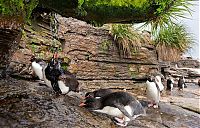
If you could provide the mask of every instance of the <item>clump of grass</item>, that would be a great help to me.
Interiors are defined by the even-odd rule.
[[[190,48],[191,44],[193,44],[194,40],[192,38],[191,34],[187,32],[185,27],[182,25],[174,24],[170,24],[172,25],[168,25],[168,27],[164,28],[161,29],[158,34],[155,38],[154,43],[158,52],[159,59],[163,60],[164,61],[176,61],[180,59],[180,54],[184,52]]]
[[[190,6],[192,6],[191,2],[187,0],[167,0],[169,1],[163,0],[155,0],[154,2],[154,6],[158,7],[157,8],[155,12],[152,14],[156,16],[150,20],[147,21],[145,25],[146,25],[150,24],[152,29],[152,33],[154,34],[155,33],[161,28],[167,27],[169,25],[173,23],[177,20],[177,18],[181,17],[184,18],[188,18],[184,15],[187,13],[191,14],[191,11]]]
[[[134,54],[134,53],[138,51],[138,50],[141,46],[141,45],[144,41],[144,39],[142,35],[140,34],[135,30],[134,30],[132,25],[130,24],[113,24],[111,27],[111,34],[114,38],[115,39],[113,40],[117,42],[117,47],[118,45],[120,55],[126,57],[132,57],[130,56]]]

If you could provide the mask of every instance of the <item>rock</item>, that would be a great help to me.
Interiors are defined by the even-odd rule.
[[[51,89],[46,86],[42,86],[37,82],[33,82],[21,80],[18,80],[11,78],[0,80],[0,118],[0,127],[47,127],[51,128],[58,127],[75,128],[73,127],[82,128],[115,128],[120,128],[111,121],[111,117],[107,116],[108,115],[88,111],[87,109],[78,106],[82,99],[79,95],[56,95]],[[143,117],[139,117],[129,123],[127,128],[137,127],[135,128],[153,128],[160,127],[164,128],[191,127],[199,127],[198,120],[199,122],[199,114],[187,110],[175,105],[170,105],[170,103],[160,102],[160,109],[146,108],[147,115]],[[137,97],[145,94],[137,93],[141,91],[139,91],[135,87],[133,94]],[[105,84],[101,87],[106,86]],[[186,97],[189,95],[185,95]]]
[[[64,64],[65,68],[77,75],[78,80],[83,80],[88,82],[92,82],[96,80],[104,81],[115,80],[120,82],[118,83],[123,83],[123,80],[128,80],[129,83],[134,82],[140,81],[145,79],[147,74],[152,73],[158,72],[158,64],[156,52],[155,47],[147,43],[143,44],[133,56],[128,58],[120,56],[118,48],[116,47],[116,43],[110,35],[108,30],[101,28],[94,27],[82,21],[75,19],[58,16],[59,26],[58,35],[55,43],[52,42],[52,38],[49,26],[46,20],[40,19],[36,20],[31,26],[25,25],[25,32],[21,40],[19,49],[15,53],[13,57],[11,58],[12,62],[9,67],[10,71],[17,75],[26,77],[31,78],[30,55],[34,55],[39,58],[41,58],[46,61],[51,58],[53,54],[50,50],[56,49],[58,46],[58,56],[64,60]],[[112,86],[113,84],[107,81]],[[125,82],[128,88],[128,83]],[[103,84],[102,82],[99,83]]]
[[[162,74],[166,75],[165,76],[170,75],[174,78],[177,85],[178,78],[182,76],[184,76],[187,83],[193,83],[197,84],[198,82],[198,80],[200,76],[200,69],[197,67],[200,67],[200,62],[198,60],[188,59],[182,59],[184,60],[180,60],[177,62],[168,63],[170,62],[164,62],[160,63],[161,70]]]

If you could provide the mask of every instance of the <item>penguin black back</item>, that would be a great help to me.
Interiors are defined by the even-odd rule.
[[[66,85],[67,86],[68,86],[70,91],[79,92],[79,83],[76,77],[75,78],[75,74],[74,76],[71,72],[65,70],[65,72],[63,69],[61,76],[60,75],[59,80],[61,80],[65,81]]]
[[[99,98],[109,94],[113,92],[112,91],[111,89],[99,89],[97,90],[96,90],[92,92],[88,92],[85,94],[85,98]]]
[[[173,81],[169,78],[167,80],[167,90],[171,90],[172,88]]]
[[[183,89],[186,85],[185,84],[184,77],[180,77],[182,78],[179,78],[178,83],[178,87],[179,89]]]

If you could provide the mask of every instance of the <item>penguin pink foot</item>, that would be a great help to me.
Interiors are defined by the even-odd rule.
[[[127,126],[128,122],[125,121],[124,118],[114,117],[114,122],[118,125],[123,127]]]
[[[114,120],[118,122],[119,123],[124,123],[124,118],[114,117]]]
[[[154,104],[153,107],[154,108],[158,108],[158,105]]]
[[[152,101],[148,103],[148,107],[153,107],[154,105],[154,103]]]
[[[148,107],[158,108],[158,104],[157,104],[154,102],[150,102],[148,105]]]

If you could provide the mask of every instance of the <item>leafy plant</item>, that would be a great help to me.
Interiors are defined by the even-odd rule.
[[[193,42],[193,40],[191,34],[187,32],[185,27],[183,25],[173,24],[172,24],[165,28],[163,28],[161,29],[158,34],[155,38],[155,39],[154,43],[157,49],[158,53],[160,59],[167,61],[175,61],[179,59],[180,59],[180,57],[181,53],[185,52],[190,47]]]
[[[28,1],[22,0],[1,0],[0,3],[0,13],[1,15],[12,16],[21,16],[25,19],[28,20],[30,17],[33,9],[37,6],[38,2],[38,0],[26,0]]]
[[[111,28],[111,35],[113,36],[115,41],[117,41],[117,45],[119,49],[120,53],[120,55],[125,55],[123,56],[131,57],[131,55],[137,51],[139,47],[140,48],[141,47],[141,43],[145,42],[144,41],[143,36],[136,31],[134,30],[133,29],[132,25],[128,24],[113,24]]]
[[[154,13],[155,17],[145,23],[145,25],[151,24],[153,34],[157,32],[160,28],[162,28],[166,27],[171,24],[174,24],[174,21],[177,20],[178,17],[186,18],[188,17],[185,17],[185,13],[190,13],[191,15],[191,11],[189,7],[192,5],[188,0],[155,0],[154,2],[154,6],[158,7]]]

